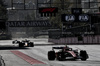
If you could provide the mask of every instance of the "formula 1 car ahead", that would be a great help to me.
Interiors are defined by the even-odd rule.
[[[33,42],[29,42],[31,41],[26,39],[21,41],[15,40],[11,42],[14,44],[19,44],[19,47],[34,47],[34,43]]]
[[[52,50],[50,51],[48,51],[48,60],[55,60],[55,58],[60,61],[64,60],[68,60],[69,59],[71,60],[82,59],[80,60],[85,61],[89,58],[87,52],[84,50],[80,50],[80,52],[77,51],[79,50],[73,50],[73,49],[68,47],[68,46],[64,47],[52,47]],[[60,50],[56,52],[55,49],[59,49]]]

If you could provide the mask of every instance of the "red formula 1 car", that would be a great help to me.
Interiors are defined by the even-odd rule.
[[[48,51],[48,59],[51,60],[55,60],[56,59],[60,61],[63,60],[68,60],[66,59],[73,60],[80,59],[84,61],[86,61],[89,57],[86,51],[84,50],[80,50],[80,52],[77,51],[79,50],[73,50],[73,49],[68,47],[68,46],[64,47],[52,47],[52,50],[50,51]],[[60,50],[56,52],[55,49],[56,49]]]

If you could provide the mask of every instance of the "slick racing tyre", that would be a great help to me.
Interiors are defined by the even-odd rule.
[[[34,47],[34,43],[29,43],[28,46],[30,47]]]
[[[31,47],[34,47],[34,43],[31,43]]]
[[[19,43],[19,47],[24,47],[24,44],[23,43]]]
[[[49,51],[48,54],[48,60],[55,60],[55,51]]]
[[[88,57],[88,55],[86,51],[85,50],[81,50],[80,52],[80,56],[82,61],[86,61]]]
[[[65,60],[64,53],[57,53],[57,60],[61,61]]]
[[[20,41],[17,41],[17,43],[20,43]]]
[[[12,44],[16,43],[14,42],[16,41],[12,41]]]

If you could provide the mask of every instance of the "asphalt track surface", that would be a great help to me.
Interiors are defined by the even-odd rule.
[[[29,39],[36,44],[35,45],[34,47],[24,48],[19,48],[18,45],[13,45],[12,42],[14,40],[0,40],[0,56],[1,54],[3,61],[4,59],[5,66],[100,66],[100,45],[67,45],[73,48],[74,49],[82,50],[86,50],[89,55],[89,59],[86,61],[81,61],[80,59],[75,61],[72,60],[60,61],[57,60],[51,61],[48,60],[47,55],[48,51],[52,49],[52,47],[59,46],[65,46],[63,45],[55,45],[51,43],[50,42],[49,44],[47,39],[39,38],[41,39]],[[21,40],[23,39],[18,39]]]

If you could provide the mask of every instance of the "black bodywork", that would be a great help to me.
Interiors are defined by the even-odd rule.
[[[14,44],[19,44],[19,47],[34,47],[34,43],[32,42],[29,41],[31,40],[23,40],[21,41],[15,40],[11,42]]]
[[[54,59],[61,60],[73,60],[80,59],[84,61],[86,61],[89,57],[86,51],[84,50],[80,50],[80,52],[77,51],[79,50],[73,50],[72,48],[66,47],[52,47],[52,50],[48,52],[48,59],[51,60],[56,60]],[[59,49],[58,53],[57,51],[56,53],[54,49]]]

